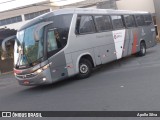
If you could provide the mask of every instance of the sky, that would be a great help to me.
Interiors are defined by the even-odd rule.
[[[0,12],[3,11],[16,8],[19,7],[21,7],[27,5],[34,4],[38,2],[42,2],[47,0],[0,0]],[[53,5],[60,6],[61,6],[77,2],[83,1],[85,0],[49,0],[53,2]]]

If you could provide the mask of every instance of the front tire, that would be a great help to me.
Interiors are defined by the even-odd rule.
[[[138,56],[141,56],[139,57],[144,56],[146,55],[146,46],[145,42],[141,42],[140,45],[140,53],[139,51]]]
[[[80,79],[84,79],[89,77],[91,75],[92,71],[92,66],[91,62],[87,59],[81,59],[79,65],[79,73],[77,77]]]

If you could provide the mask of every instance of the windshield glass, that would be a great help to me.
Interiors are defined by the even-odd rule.
[[[36,61],[43,57],[43,36],[42,32],[43,34],[43,29],[41,29],[39,35],[40,35],[40,39],[39,41],[35,41],[34,38],[34,31],[38,25],[33,25],[35,26],[32,26],[24,30],[17,33],[17,38],[20,44],[18,47],[18,51],[21,52],[18,54],[20,54],[17,65],[25,65],[32,64]]]
[[[34,39],[34,30],[36,26],[37,25],[33,26],[29,28],[26,29],[24,35],[24,52],[27,57],[31,63],[41,58],[42,56],[43,58],[43,48],[42,43],[43,45],[42,36],[43,34],[42,33],[43,29],[42,28],[39,35],[41,35],[40,38],[40,39],[37,43]]]
[[[16,65],[16,67],[23,68],[33,66],[41,62],[42,62],[43,58],[48,58],[52,56],[64,48],[67,44],[70,26],[72,18],[73,15],[69,14],[65,15],[60,15],[54,16],[47,18],[40,22],[25,29],[18,32],[17,34],[18,44],[15,44],[15,49],[17,49],[18,56],[19,57],[14,60],[17,60]],[[45,51],[45,55],[44,57],[44,53]],[[16,52],[15,55],[16,56],[17,56]],[[45,37],[45,41],[44,39]],[[45,43],[45,47],[44,45]]]

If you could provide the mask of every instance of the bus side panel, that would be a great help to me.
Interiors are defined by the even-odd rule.
[[[66,68],[67,65],[64,52],[60,52],[62,53],[59,53],[53,56],[48,59],[49,63],[52,63],[50,66],[52,79],[53,81],[54,82],[58,80],[62,79],[66,77],[68,77],[68,72]]]
[[[102,64],[104,64],[112,61],[117,59],[117,57],[115,53],[115,44],[107,44],[109,45],[102,46],[101,49],[101,56]]]
[[[65,55],[66,63],[66,68],[68,72],[68,76],[71,76],[75,74],[75,72],[73,63],[72,54],[70,53],[71,54],[67,54]]]
[[[130,29],[126,29],[126,33],[125,38],[123,50],[123,55],[121,56],[125,57],[131,54],[131,50],[129,49],[131,40],[133,40],[132,30]]]
[[[73,64],[75,71],[76,74],[79,73],[79,63],[81,58],[86,55],[90,55],[93,61],[94,66],[95,65],[95,61],[94,57],[95,59],[94,53],[94,49],[92,48],[90,49],[83,50],[81,51],[73,52],[72,55],[73,60]]]
[[[142,29],[142,33],[144,36],[144,38],[146,42],[146,47],[148,48],[152,47],[156,45],[156,40],[155,27],[152,25],[148,26],[144,26]]]
[[[113,42],[114,41],[115,48],[115,52],[117,59],[121,59],[123,56],[123,54],[124,44],[126,40],[125,39],[126,35],[125,37],[126,31],[125,29],[120,29],[122,30],[116,30],[112,32],[113,40],[114,38]]]
[[[145,27],[138,27],[134,29],[133,30],[133,37],[132,50],[132,54],[134,54],[140,51],[140,44],[142,40],[144,40],[147,48],[149,48],[151,45],[150,46],[151,42],[150,44],[151,38],[151,31],[150,30],[151,28],[147,26],[143,26]]]
[[[130,35],[130,37],[128,51],[128,55],[131,55],[136,53],[139,52],[140,48],[139,45],[141,38],[142,38],[140,34],[141,34],[141,28],[133,28],[135,29],[130,29],[130,33],[129,31]]]
[[[128,55],[134,54],[140,51],[140,43],[143,39],[145,41],[146,45],[147,49],[148,48],[152,47],[156,45],[155,36],[155,32],[153,26],[145,26],[143,27],[138,27],[131,30],[132,31],[130,35],[130,40],[128,52]]]
[[[95,64],[97,65],[101,65],[102,63],[101,59],[101,55],[100,50],[101,52],[101,47],[96,47],[94,48],[95,60]]]

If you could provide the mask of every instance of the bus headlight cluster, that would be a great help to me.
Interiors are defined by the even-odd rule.
[[[34,74],[39,74],[45,70],[49,67],[49,64],[46,65],[39,69],[34,72]]]
[[[42,72],[43,70],[41,68],[37,70],[36,73],[38,74]]]

